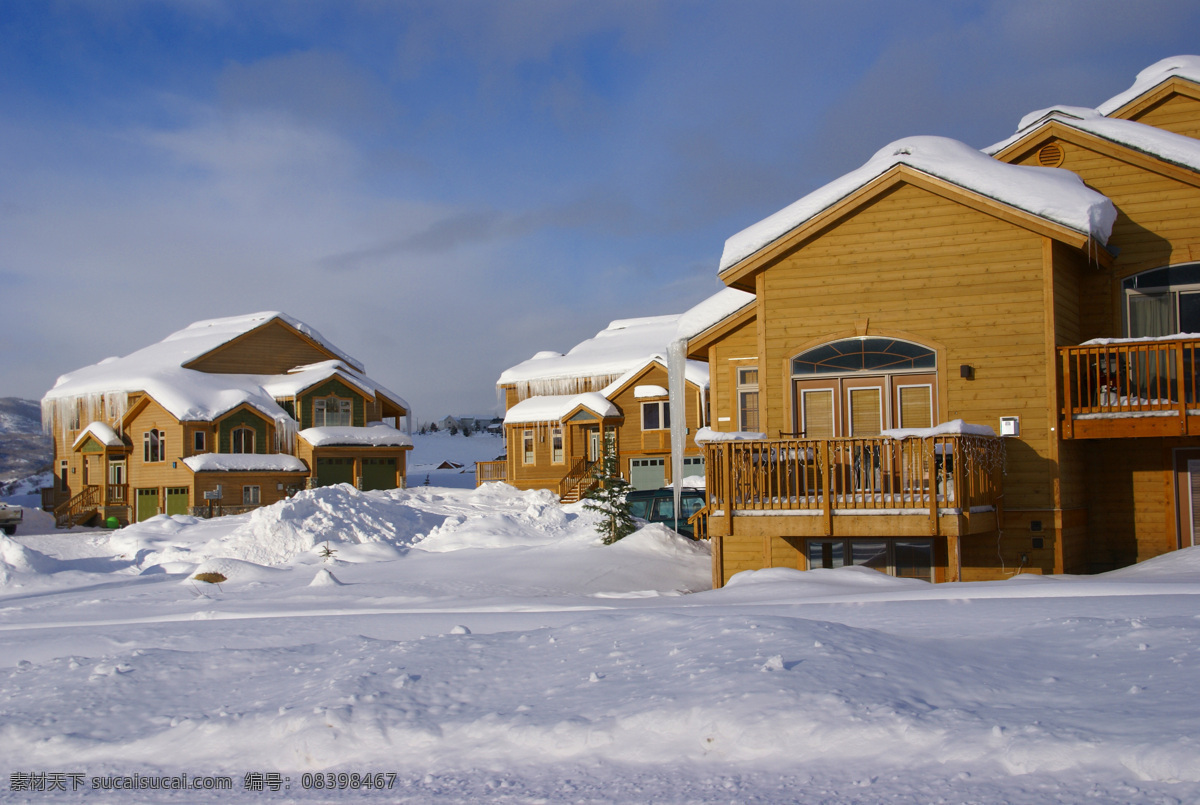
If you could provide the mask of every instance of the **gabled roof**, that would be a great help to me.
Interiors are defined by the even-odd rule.
[[[289,419],[289,415],[276,403],[276,397],[293,396],[286,391],[297,386],[303,388],[335,374],[365,390],[369,397],[382,394],[407,413],[409,409],[403,399],[360,374],[357,362],[307,325],[281,312],[264,312],[249,315],[201,321],[179,330],[158,342],[123,357],[115,357],[61,376],[43,398],[44,408],[57,402],[108,394],[146,393],[180,421],[211,421],[242,405],[249,405],[272,420]],[[231,342],[277,320],[340,358],[302,367],[283,375],[264,375],[202,372],[184,367]]]
[[[604,397],[611,399],[627,388],[647,372],[656,364],[667,372],[667,365],[664,356],[654,355],[632,368],[607,386],[600,392]],[[710,376],[709,366],[706,362],[694,361],[687,361],[685,367],[685,381],[704,391],[709,388]]]
[[[942,137],[920,136],[895,141],[877,152],[866,164],[817,190],[727,240],[719,269],[723,273],[787,235],[889,172],[905,168],[1013,209],[1061,226],[1102,243],[1106,242],[1117,213],[1110,200],[1085,186],[1077,175],[1061,169],[1008,165],[958,141]]]
[[[1101,115],[1112,115],[1162,84],[1176,78],[1200,84],[1200,56],[1188,55],[1180,55],[1161,60],[1139,72],[1133,85],[1125,91],[1109,99],[1096,108]]]
[[[498,386],[517,385],[520,396],[569,394],[579,392],[591,386],[606,385],[653,356],[664,354],[674,335],[680,315],[662,316],[616,320],[592,338],[578,344],[567,353],[540,352],[532,358],[505,370],[497,381]]]
[[[531,397],[518,403],[507,411],[504,420],[505,425],[553,422],[562,422],[582,408],[594,413],[598,419],[620,418],[622,415],[614,404],[597,391],[575,395],[544,395]]]
[[[79,449],[89,438],[93,439],[103,446],[113,448],[121,448],[127,446],[119,434],[106,423],[97,421],[91,423],[81,431],[73,444],[73,449]]]
[[[1061,135],[1063,128],[1086,133],[1164,162],[1200,174],[1200,140],[1133,121],[1106,117],[1095,110],[1077,107],[1053,107],[1029,114],[1021,122],[1021,128],[1012,136],[985,149],[985,153],[1001,158],[1016,151],[1019,144],[1055,131]]]

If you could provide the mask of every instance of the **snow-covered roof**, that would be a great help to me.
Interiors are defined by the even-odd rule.
[[[324,446],[379,446],[412,447],[413,443],[411,437],[385,424],[380,423],[364,427],[337,426],[315,427],[299,431],[298,436],[315,447]]]
[[[606,397],[610,398],[623,386],[643,371],[652,363],[659,363],[664,369],[668,368],[666,358],[661,354],[655,354],[633,366],[602,389],[600,393]],[[704,390],[709,389],[710,375],[710,368],[707,362],[688,360],[685,364],[685,380]]]
[[[674,315],[617,320],[593,337],[577,345],[564,355],[552,352],[540,352],[532,358],[505,370],[497,381],[498,385],[516,384],[524,393],[541,395],[549,394],[560,395],[580,391],[589,383],[606,384],[633,368],[643,364],[651,356],[665,354],[667,346],[673,337],[680,315]]]
[[[668,395],[667,389],[658,385],[635,385],[634,395],[635,399],[645,399],[657,397],[664,397]]]
[[[720,263],[721,272],[770,244],[898,165],[905,165],[926,174],[1093,237],[1101,243],[1106,243],[1117,212],[1108,198],[1088,188],[1076,174],[1062,169],[1010,165],[1000,162],[961,142],[945,137],[919,136],[895,141],[877,152],[868,162],[728,239]]]
[[[79,447],[90,435],[106,447],[124,447],[124,442],[114,429],[104,422],[94,421],[80,432],[73,445],[73,449]]]
[[[1160,60],[1139,72],[1133,85],[1125,91],[1109,99],[1097,107],[1097,111],[1105,115],[1111,114],[1168,79],[1177,76],[1200,84],[1200,56],[1190,55],[1179,55]]]
[[[333,345],[313,328],[283,313],[263,312],[249,315],[197,322],[127,356],[110,358],[59,377],[54,387],[43,396],[43,405],[94,395],[145,392],[180,421],[211,421],[243,404],[248,404],[268,417],[277,420],[291,418],[276,402],[276,397],[292,396],[288,389],[302,389],[335,374],[346,379],[372,396],[381,392],[409,411],[403,399],[363,376],[356,360]],[[281,320],[340,358],[299,368],[289,374],[274,376],[203,372],[182,367],[223,345],[273,320]]]
[[[573,395],[544,395],[531,397],[518,403],[508,410],[504,419],[504,424],[530,424],[542,422],[560,422],[572,411],[581,406],[594,412],[603,418],[618,417],[622,415],[614,404],[597,391]]]
[[[720,442],[747,441],[761,441],[767,438],[767,433],[746,431],[732,431],[726,432],[718,431],[706,426],[698,429],[694,436],[694,440],[697,445]]]
[[[1060,106],[1037,111],[1026,116],[1021,122],[1021,128],[1012,136],[985,149],[985,153],[997,154],[1039,128],[1054,121],[1193,171],[1200,172],[1200,140],[1133,121],[1106,117],[1096,110],[1077,107],[1064,107]]]
[[[746,307],[754,303],[756,298],[754,294],[735,288],[725,288],[689,309],[679,318],[675,338],[691,339]]]
[[[299,459],[293,456],[284,454],[221,454],[208,453],[191,456],[182,459],[186,466],[194,472],[308,472],[308,467]]]
[[[275,398],[292,397],[313,386],[332,378],[336,377],[357,388],[371,398],[381,394],[408,411],[408,403],[399,395],[384,387],[361,372],[339,360],[330,360],[293,368],[286,375],[272,376],[263,379],[263,388]]]

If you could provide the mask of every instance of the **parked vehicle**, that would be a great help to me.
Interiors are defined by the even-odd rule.
[[[694,540],[696,538],[693,527],[687,520],[706,504],[704,489],[690,487],[682,489],[679,516],[676,522],[674,503],[674,492],[672,488],[665,487],[657,489],[630,491],[626,496],[632,515],[636,518],[650,522],[659,522]]]
[[[14,506],[0,501],[0,529],[7,535],[11,535],[15,533],[17,525],[23,520],[23,509],[19,506]]]

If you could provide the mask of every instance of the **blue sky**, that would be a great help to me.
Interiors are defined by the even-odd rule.
[[[718,290],[717,264],[725,238],[865,161],[892,140],[915,134],[943,134],[982,148],[1011,134],[1022,114],[1056,103],[1093,106],[1129,87],[1138,71],[1163,57],[1196,52],[1200,10],[1194,2],[1080,0],[977,2],[626,2],[515,0],[504,2],[129,0],[0,1],[0,395],[38,398],[65,372],[147,344],[194,320],[276,308],[298,316],[366,363],[370,375],[408,398],[420,419],[497,411],[494,382],[501,371],[543,349],[565,351],[617,318],[680,312]]]

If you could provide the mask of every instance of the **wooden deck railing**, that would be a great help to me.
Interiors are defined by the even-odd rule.
[[[106,486],[106,505],[126,505],[129,501],[127,484],[110,484]]]
[[[54,509],[56,527],[71,527],[94,513],[100,504],[101,496],[101,487],[97,485],[88,485],[80,492]]]
[[[1159,419],[1159,423],[1150,423],[1157,434],[1165,424],[1160,418],[1176,418],[1179,424],[1176,433],[1187,433],[1188,408],[1196,404],[1197,376],[1200,372],[1197,354],[1200,349],[1200,339],[1146,339],[1059,348],[1063,396],[1063,436],[1069,438],[1078,435],[1076,426],[1079,421],[1140,418],[1147,420]],[[1142,435],[1125,426],[1128,435]]]
[[[494,461],[476,462],[476,478],[477,486],[487,482],[506,481],[506,461],[502,460]]]
[[[598,461],[590,461],[585,457],[577,460],[559,484],[559,498],[565,502],[571,502],[580,498],[590,484],[592,472]]]
[[[1003,449],[1000,438],[969,435],[947,435],[922,438],[794,439],[710,443],[707,447],[708,511],[816,511],[827,515],[864,511],[928,509],[933,514],[942,509],[961,510],[994,505],[1001,492]]]

